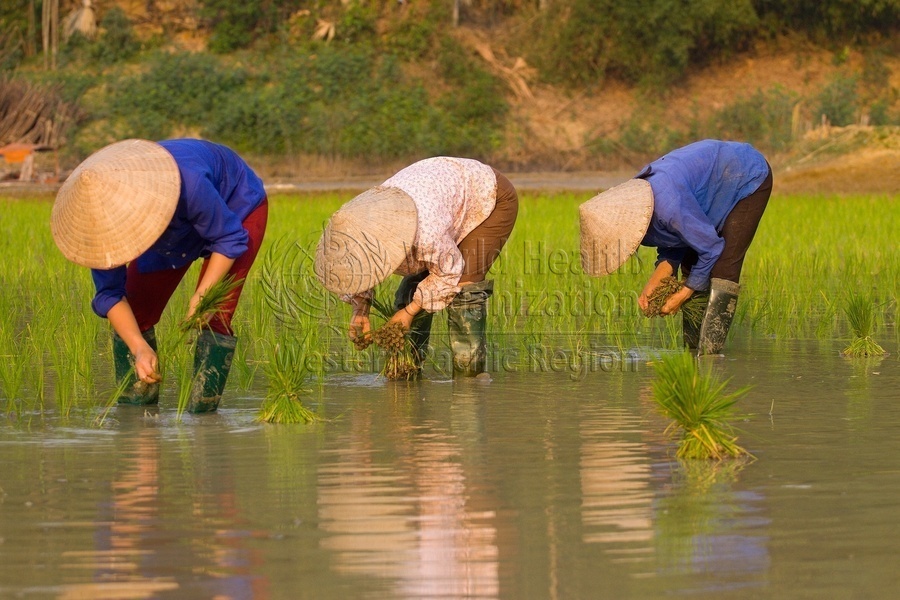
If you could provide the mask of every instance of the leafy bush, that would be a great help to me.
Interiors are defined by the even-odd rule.
[[[795,31],[803,32],[820,41],[831,43],[860,40],[873,33],[888,36],[896,34],[900,29],[900,3],[896,0],[753,0],[753,4],[758,13],[771,30],[778,32]]]
[[[644,0],[624,3],[613,0],[559,0],[536,21],[533,29],[529,31],[531,59],[548,81],[572,85],[591,85],[610,75],[629,81],[663,85],[675,80],[689,65],[706,62],[710,56],[740,48],[747,41],[757,25],[757,17],[750,1],[720,2],[713,0]]]
[[[765,92],[759,89],[748,97],[739,99],[719,111],[712,117],[710,127],[713,136],[744,141],[748,142],[762,148],[781,150],[788,148],[792,138],[792,114],[796,100],[792,94],[777,87]]]
[[[497,146],[507,109],[499,82],[479,68],[458,46],[446,70],[448,91],[432,98],[421,81],[405,76],[397,56],[381,55],[371,49],[322,44],[315,54],[286,54],[269,61],[254,61],[261,66],[258,72],[228,66],[223,59],[201,54],[155,54],[146,72],[122,79],[110,88],[109,115],[119,125],[122,135],[159,139],[190,130],[245,151],[266,154],[303,153],[331,156],[388,159],[439,154],[487,155]]]
[[[247,0],[239,2],[234,2],[230,0],[206,0],[202,3],[201,16],[207,23],[211,30],[208,45],[210,51],[218,53],[225,53],[248,46],[253,40],[257,26],[264,14],[262,5],[259,0]]]
[[[101,35],[95,43],[90,45],[90,53],[92,58],[104,64],[110,64],[128,59],[140,49],[140,44],[134,36],[132,22],[121,8],[114,6],[105,12],[100,22]]]
[[[857,76],[839,75],[833,77],[831,81],[821,90],[816,99],[817,115],[824,115],[833,126],[844,126],[855,122],[858,102],[857,85]]]
[[[376,21],[378,17],[378,11],[377,6],[358,0],[350,0],[349,4],[342,13],[336,27],[336,39],[347,44],[356,44],[370,41],[375,39],[377,34],[376,27]]]
[[[159,53],[149,60],[148,71],[135,76],[123,78],[111,86],[110,115],[124,122],[132,136],[154,139],[168,137],[181,126],[198,127],[201,132],[205,131],[221,106],[230,102],[232,97],[239,95],[246,79],[246,74],[240,69],[227,68],[214,56],[201,54],[183,53],[173,54]]]

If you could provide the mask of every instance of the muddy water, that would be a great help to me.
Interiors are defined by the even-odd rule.
[[[900,550],[900,403],[897,353],[879,362],[840,359],[835,344],[755,342],[738,344],[714,367],[738,385],[755,386],[741,403],[740,442],[759,459],[750,464],[678,466],[649,399],[652,369],[639,360],[573,376],[567,372],[496,372],[492,382],[434,380],[417,384],[387,384],[367,375],[335,375],[309,398],[334,421],[311,427],[268,427],[252,422],[260,394],[231,392],[219,414],[175,421],[172,401],[153,414],[130,408],[116,408],[105,430],[84,428],[53,419],[0,429],[0,597],[49,598],[753,598],[894,598],[900,581],[896,558]]]

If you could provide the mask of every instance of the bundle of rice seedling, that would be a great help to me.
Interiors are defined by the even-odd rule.
[[[671,296],[680,290],[684,287],[683,281],[678,281],[674,276],[669,276],[662,279],[660,283],[649,296],[648,307],[642,311],[646,317],[663,316],[660,311]],[[694,319],[699,321],[703,317],[701,307],[697,305],[685,302],[680,308],[683,312],[685,317]]]
[[[653,385],[654,399],[663,415],[673,420],[666,430],[666,434],[673,435],[677,429],[681,429],[676,457],[682,459],[721,459],[729,457],[749,456],[748,452],[736,444],[737,439],[728,420],[731,416],[734,403],[750,389],[746,387],[731,394],[722,393],[728,381],[719,383],[713,375],[700,372],[696,359],[689,352],[662,357],[655,365],[656,379]]]
[[[372,332],[372,341],[387,353],[384,367],[381,372],[388,380],[413,379],[419,374],[419,368],[413,355],[410,343],[406,335],[406,331],[401,324],[388,322],[388,323]]]
[[[283,424],[309,423],[319,420],[319,417],[304,405],[300,396],[309,392],[303,388],[309,374],[304,363],[305,354],[302,342],[291,336],[287,336],[280,341],[273,344],[269,353],[268,361],[263,365],[268,384],[266,396],[256,419],[263,422]]]
[[[244,282],[243,278],[237,280],[231,275],[226,275],[208,288],[206,292],[202,295],[194,313],[180,324],[181,332],[199,331],[206,327],[211,319],[222,312],[232,293],[236,289]]]
[[[875,330],[874,307],[873,299],[857,294],[852,294],[845,305],[845,312],[854,335],[854,339],[849,346],[840,353],[844,356],[858,357],[881,356],[886,354],[885,350],[871,337]]]
[[[371,332],[367,332],[366,334],[353,340],[353,344],[358,351],[364,351],[371,345],[373,341]]]

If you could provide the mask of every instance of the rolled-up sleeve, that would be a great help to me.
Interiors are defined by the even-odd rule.
[[[91,269],[91,273],[96,292],[91,304],[92,309],[99,317],[106,318],[109,310],[123,299],[126,294],[125,286],[126,280],[126,267],[123,266],[108,270]]]
[[[677,233],[687,246],[693,249],[697,254],[698,258],[685,281],[685,286],[697,291],[705,291],[709,286],[710,276],[712,269],[724,250],[725,242],[719,235],[712,224],[696,203],[688,201],[682,204],[682,210],[671,219],[668,226],[669,230]]]
[[[419,246],[418,258],[428,267],[429,274],[417,287],[414,298],[427,312],[436,312],[445,308],[460,291],[458,284],[464,269],[464,259],[453,238],[449,234],[436,237]]]
[[[686,248],[680,247],[659,247],[656,265],[657,266],[664,261],[669,262],[673,269],[673,271],[677,270],[684,258],[686,252]]]
[[[249,235],[234,212],[230,210],[210,180],[204,177],[199,179],[193,189],[186,194],[188,217],[201,238],[207,241],[206,250],[218,253],[234,260],[245,253],[248,247]]]

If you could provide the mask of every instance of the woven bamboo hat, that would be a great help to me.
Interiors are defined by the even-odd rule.
[[[51,229],[55,242],[66,258],[82,266],[99,269],[108,269],[122,265],[144,253],[161,235],[172,219],[180,193],[180,173],[173,156],[159,144],[145,140],[131,139],[114,143],[94,153],[79,165],[66,180],[59,190],[51,214]]]
[[[318,244],[314,266],[315,273],[326,289],[336,294],[345,295],[357,294],[369,290],[392,274],[405,260],[413,244],[417,229],[417,211],[415,203],[409,195],[398,188],[377,186],[364,192],[342,206],[330,219]]]
[[[579,206],[581,234],[581,254],[583,270],[589,275],[600,277],[610,274],[626,262],[631,255],[636,251],[648,228],[653,211],[654,201],[651,186],[645,179],[633,179],[602,192]]]

